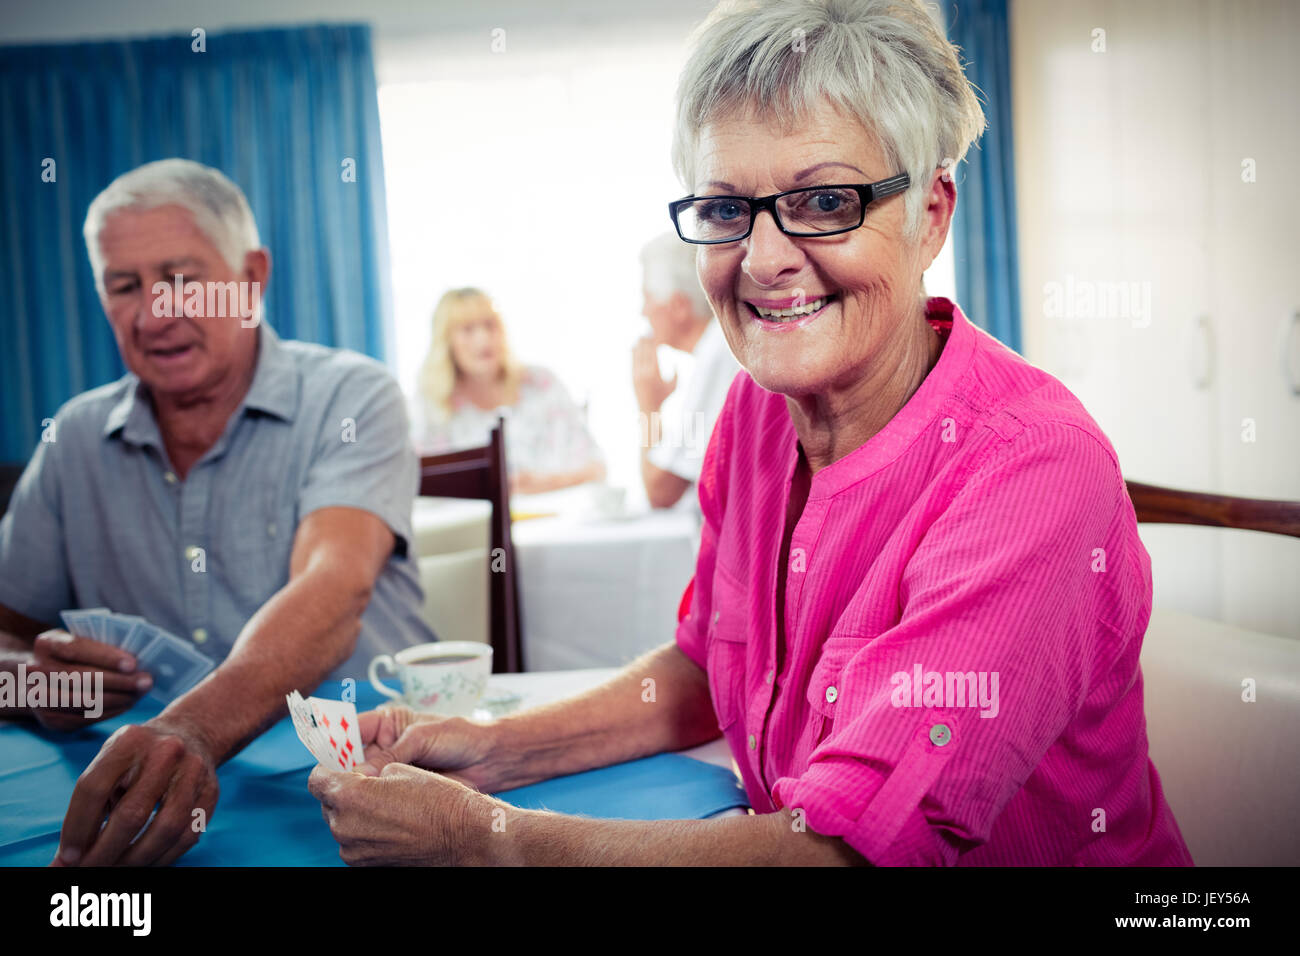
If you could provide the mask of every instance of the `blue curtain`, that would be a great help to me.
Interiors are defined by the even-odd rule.
[[[0,244],[0,461],[26,461],[39,438],[42,423],[70,396],[120,377],[124,370],[97,296],[81,235],[88,203],[116,176],[148,161],[169,157],[190,158],[221,170],[245,191],[273,265],[266,293],[266,319],[282,336],[353,349],[385,360],[392,337],[387,229],[375,74],[368,25],[330,26],[207,34],[203,53],[191,34],[114,42],[0,47],[0,201],[5,211]]]
[[[982,93],[981,99],[989,125],[977,147],[968,153],[963,175],[958,174],[958,201],[953,223],[956,280],[959,302],[966,315],[1012,349],[1021,351],[1021,332],[1010,66],[1010,53],[1007,0],[957,0],[945,6],[949,39],[960,48],[969,78]]]

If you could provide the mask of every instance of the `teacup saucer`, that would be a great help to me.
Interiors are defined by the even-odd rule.
[[[475,717],[495,718],[510,713],[518,707],[523,698],[520,693],[503,688],[489,685],[478,703],[474,713]]]

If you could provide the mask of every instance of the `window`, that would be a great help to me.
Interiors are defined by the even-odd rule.
[[[674,98],[685,49],[681,40],[616,45],[587,39],[563,50],[492,55],[483,43],[460,55],[428,56],[420,80],[382,83],[379,90],[393,275],[396,374],[410,393],[429,343],[432,308],[446,288],[476,284],[493,296],[502,314],[514,353],[523,361],[548,367],[561,378],[577,402],[588,402],[590,428],[606,455],[610,482],[640,493],[637,417],[630,376],[632,343],[648,327],[641,315],[640,249],[651,237],[671,229],[666,203],[684,194],[669,164]],[[604,184],[633,197],[612,234],[593,241],[584,222],[556,214],[565,193]],[[952,295],[952,253],[946,249],[926,279],[930,293]],[[516,204],[513,226],[503,231],[491,216],[475,214],[497,202]]]

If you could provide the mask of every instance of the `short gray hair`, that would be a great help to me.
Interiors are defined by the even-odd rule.
[[[146,210],[165,205],[178,205],[191,213],[198,228],[212,243],[230,266],[237,271],[241,269],[246,253],[260,248],[260,239],[254,218],[243,191],[219,171],[187,159],[171,158],[144,164],[117,177],[92,201],[88,209],[83,231],[97,286],[103,292],[98,238],[106,220],[112,213],[125,209]]]
[[[905,194],[907,237],[918,236],[925,194],[934,171],[946,162],[953,171],[987,124],[982,109],[964,73],[957,49],[946,39],[934,13],[915,0],[724,0],[697,29],[677,90],[677,119],[672,148],[673,166],[688,192],[694,190],[693,171],[700,133],[705,126],[732,111],[755,108],[759,116],[775,120],[789,130],[823,98],[858,119],[877,137],[891,165],[889,175],[906,170],[913,185]]]
[[[645,245],[640,252],[644,288],[657,298],[667,299],[677,292],[683,293],[691,303],[698,318],[702,321],[710,319],[713,315],[711,307],[698,278],[695,246],[685,243],[674,232],[666,232]]]

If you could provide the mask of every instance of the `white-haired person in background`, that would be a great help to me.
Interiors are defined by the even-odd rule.
[[[485,862],[555,864],[1189,865],[1191,860],[1148,754],[1139,656],[1152,605],[1151,569],[1113,447],[1066,387],[981,330],[951,300],[926,297],[922,276],[945,243],[958,191],[949,160],[959,163],[986,123],[957,52],[920,0],[769,0],[719,6],[697,34],[679,85],[673,163],[688,195],[667,204],[683,240],[697,247],[700,281],[740,366],[708,444],[699,484],[703,523],[691,594],[673,639],[581,696],[483,724],[386,709],[359,717],[371,777],[316,768],[309,779],[347,862]],[[739,769],[754,815],[683,821],[598,820],[512,807],[489,794],[555,776],[699,744],[723,734]],[[588,213],[620,222],[620,204],[594,200]],[[658,688],[653,705],[642,702],[648,681]]]
[[[401,388],[382,364],[353,352],[280,339],[261,315],[270,262],[243,192],[218,171],[185,159],[149,163],[115,178],[90,205],[83,230],[97,290],[128,374],[69,400],[55,415],[56,440],[39,444],[0,523],[0,669],[38,671],[67,680],[103,680],[103,719],[129,710],[153,682],[125,649],[57,629],[60,610],[100,605],[141,618],[180,637],[218,666],[151,719],[114,732],[77,782],[65,816],[56,864],[143,865],[173,862],[201,837],[190,825],[197,808],[210,816],[218,799],[217,767],[284,715],[288,691],[315,688],[326,676],[360,678],[372,656],[435,639],[420,617],[423,599],[409,543],[417,473]],[[50,705],[20,714],[52,730],[77,731],[91,716]]]
[[[639,340],[633,351],[633,383],[642,425],[641,472],[649,504],[657,509],[675,506],[698,479],[705,449],[738,365],[716,320],[697,276],[695,248],[682,242],[670,231],[649,242],[642,250],[644,316],[648,319],[653,333]],[[659,370],[657,346],[666,345],[692,355],[694,360],[685,386],[679,389],[676,376],[667,382]],[[691,510],[698,511],[698,497],[690,494]]]
[[[499,415],[505,416],[506,459],[511,491],[526,494],[555,490],[605,478],[604,456],[587,428],[584,414],[555,375],[541,366],[520,364],[511,353],[503,321],[489,296],[480,289],[467,287],[447,291],[434,309],[431,345],[419,374],[419,389],[411,406],[412,434],[416,448],[423,456],[486,444]]]

